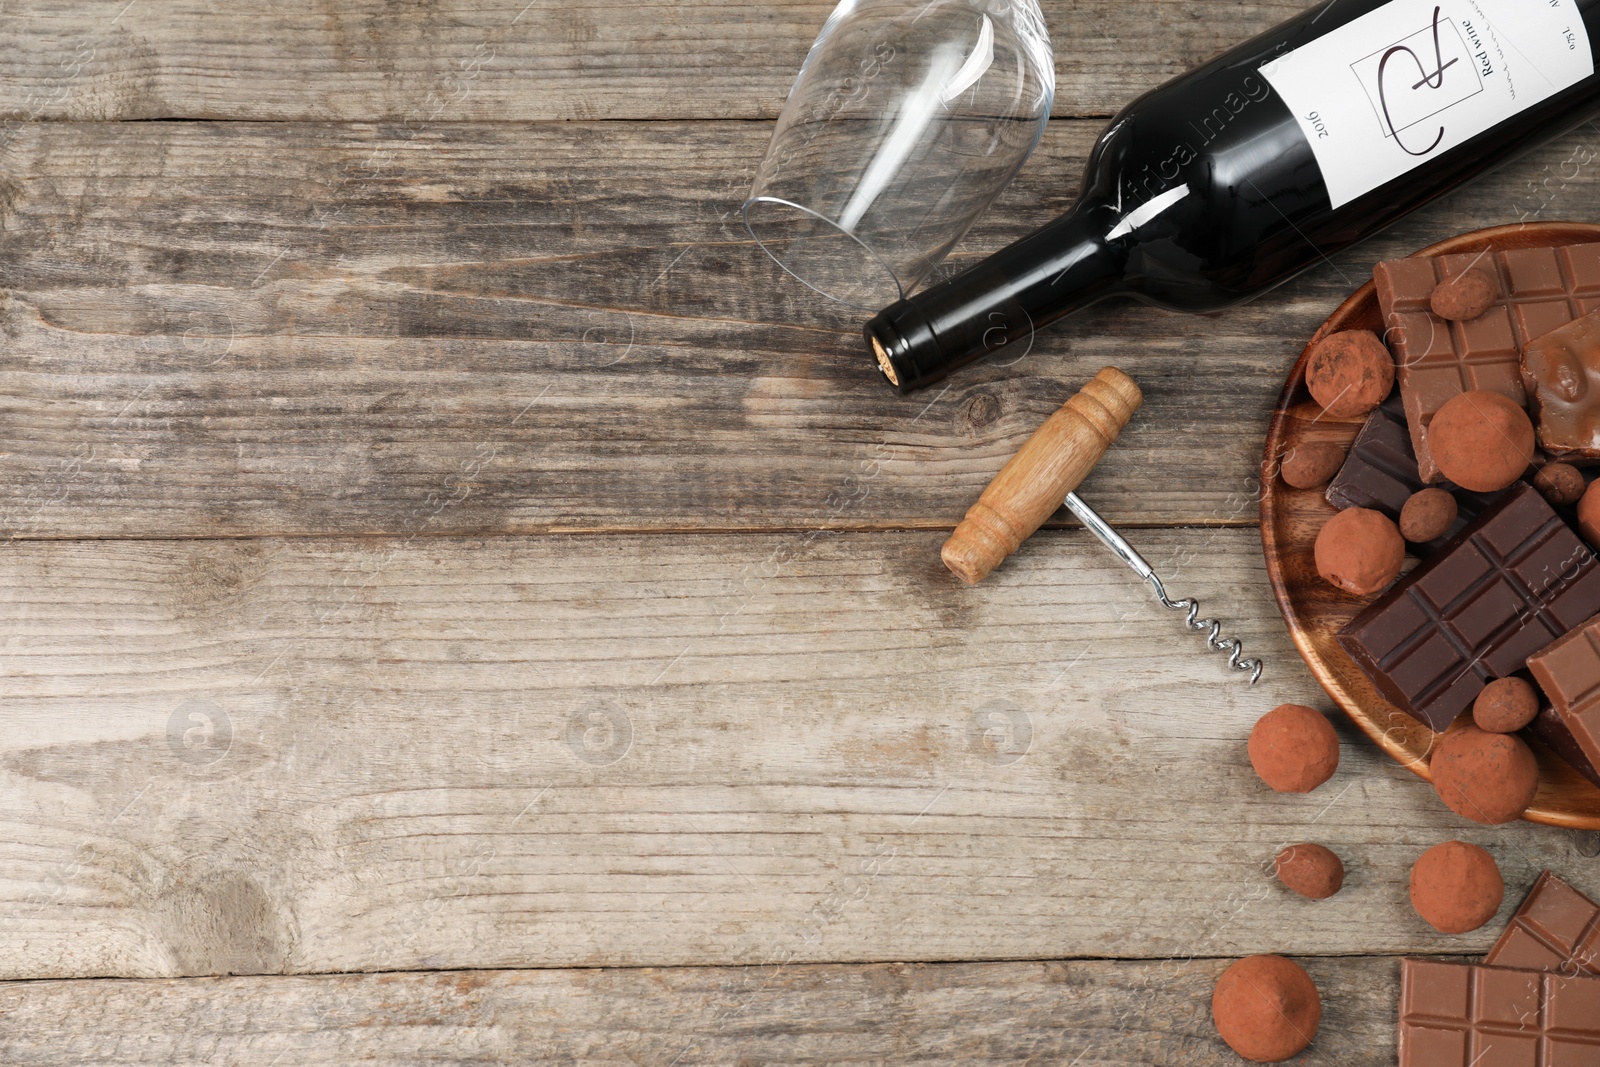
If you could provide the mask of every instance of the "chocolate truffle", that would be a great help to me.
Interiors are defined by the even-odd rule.
[[[1235,962],[1219,978],[1212,999],[1213,1020],[1220,1036],[1238,1055],[1255,1062],[1279,1062],[1290,1059],[1308,1047],[1318,1031],[1321,1013],[1320,995],[1308,973],[1296,963],[1276,955],[1255,955]]]
[[[1282,848],[1275,857],[1275,871],[1280,882],[1287,888],[1305,897],[1318,900],[1327,898],[1337,893],[1343,884],[1344,870],[1341,859],[1333,852],[1320,844],[1302,843]]]
[[[1413,865],[1410,878],[1410,896],[1415,911],[1438,931],[1448,934],[1466,933],[1481,927],[1497,913],[1504,895],[1504,882],[1494,858],[1480,846],[1458,841],[1449,841],[1428,849]]]
[[[1430,299],[1430,307],[1436,315],[1447,320],[1466,321],[1479,317],[1496,301],[1497,289],[1494,279],[1482,269],[1473,268],[1440,283],[1434,289]]]
[[[1539,698],[1530,682],[1518,677],[1507,677],[1490,682],[1480,693],[1473,704],[1473,721],[1480,729],[1490,733],[1509,734],[1528,726],[1539,713]]]
[[[1586,489],[1584,475],[1575,467],[1565,462],[1551,462],[1540,468],[1533,478],[1533,484],[1545,497],[1548,502],[1556,506],[1570,505],[1578,501]]]
[[[1587,487],[1578,502],[1577,517],[1579,531],[1591,546],[1600,546],[1600,481],[1596,481]]]
[[[1309,391],[1330,417],[1349,418],[1364,416],[1382,403],[1392,390],[1395,378],[1394,358],[1373,331],[1358,330],[1333,333],[1318,343],[1311,352],[1306,369],[1306,380]]]
[[[1346,456],[1345,450],[1337,445],[1327,442],[1313,442],[1296,445],[1284,454],[1280,463],[1280,473],[1287,484],[1298,489],[1313,489],[1329,482],[1342,466]]]
[[[1509,822],[1519,817],[1533,800],[1538,784],[1537,761],[1526,743],[1514,735],[1488,732],[1470,723],[1459,723],[1439,738],[1430,762],[1433,785],[1441,800],[1456,813],[1477,822],[1494,825]]]
[[[1337,734],[1325,716],[1312,708],[1295,704],[1284,704],[1263,716],[1252,730],[1248,743],[1249,758],[1254,769],[1264,782],[1277,792],[1307,793],[1329,779],[1336,770],[1339,759],[1339,744]]]
[[[1445,478],[1472,492],[1493,492],[1508,487],[1526,471],[1534,458],[1535,440],[1534,428],[1526,412],[1512,400],[1493,391],[1475,390],[1456,395],[1443,404],[1429,425],[1428,432],[1433,459]]]
[[[1396,523],[1378,511],[1362,508],[1351,508],[1341,511],[1328,520],[1316,538],[1314,549],[1315,564],[1320,575],[1337,588],[1359,596],[1375,593],[1387,587],[1398,575],[1404,562],[1405,542]]]
[[[1408,542],[1422,544],[1443,536],[1454,522],[1458,513],[1458,506],[1454,497],[1449,491],[1435,487],[1422,489],[1408,498],[1401,511],[1398,524],[1401,535]]]

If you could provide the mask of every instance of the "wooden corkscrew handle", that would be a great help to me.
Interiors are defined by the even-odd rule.
[[[997,474],[945,544],[940,555],[948,568],[967,583],[979,582],[1012,553],[1063,503],[1064,497],[1083,481],[1142,403],[1142,392],[1133,380],[1117,368],[1107,367],[1045,422]]]

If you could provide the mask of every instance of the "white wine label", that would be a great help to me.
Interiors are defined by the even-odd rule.
[[[1595,73],[1589,38],[1575,0],[1394,0],[1259,68],[1262,74],[1296,115],[1320,166],[1336,209]]]

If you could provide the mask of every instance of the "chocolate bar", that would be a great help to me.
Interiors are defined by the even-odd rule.
[[[1502,935],[1484,958],[1485,965],[1570,974],[1600,974],[1600,907],[1547,869],[1536,881]]]
[[[1398,390],[1369,415],[1348,451],[1345,462],[1325,491],[1327,502],[1340,509],[1360,507],[1379,511],[1396,520],[1406,500],[1426,486],[1419,475],[1401,398]],[[1431,549],[1440,547],[1486,507],[1499,493],[1480,494],[1461,490],[1446,481],[1440,485],[1452,492],[1458,503],[1458,519],[1446,536],[1428,544]]]
[[[1398,1045],[1400,1067],[1594,1067],[1600,1063],[1600,977],[1502,968],[1462,962],[1445,962],[1402,959]]]
[[[1535,418],[1539,445],[1545,451],[1564,459],[1600,459],[1600,314],[1590,313],[1525,344],[1521,359],[1523,383]]]
[[[1526,404],[1520,361],[1522,346],[1600,307],[1600,243],[1555,248],[1523,249],[1387,261],[1376,266],[1374,276],[1388,341],[1395,354],[1401,391],[1422,481],[1434,484],[1441,477],[1428,448],[1427,427],[1443,403],[1462,392],[1481,389],[1496,391],[1521,404]],[[1482,316],[1465,322],[1451,322],[1432,313],[1429,303],[1436,284],[1475,268],[1484,271],[1495,283],[1498,298]]]
[[[1522,670],[1529,656],[1600,611],[1600,567],[1595,556],[1533,487],[1521,482],[1505,492],[1447,545],[1405,576],[1340,630],[1337,639],[1386,699],[1440,732],[1470,705],[1489,680]]]
[[[1600,618],[1592,618],[1553,642],[1529,658],[1528,667],[1580,749],[1593,766],[1600,766]]]
[[[1600,771],[1585,755],[1565,723],[1551,706],[1546,703],[1527,729],[1529,733],[1540,741],[1596,786],[1600,786]]]

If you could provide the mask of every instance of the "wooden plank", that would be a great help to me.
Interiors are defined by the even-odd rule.
[[[718,968],[453,972],[157,981],[22,982],[0,984],[0,1057],[11,1067],[98,1063],[278,1067],[344,1062],[456,1065],[574,1063],[661,1067],[711,1063],[869,1064],[1071,1064],[1077,1067],[1232,1067],[1240,1062],[1216,1037],[1209,1018],[1209,993],[1227,961],[1201,959],[1129,963],[1105,961]],[[1324,1014],[1316,1041],[1296,1064],[1380,1067],[1393,1064],[1398,965],[1388,958],[1305,959],[1324,999]]]
[[[938,565],[939,533],[696,535],[335,541],[13,542],[0,555],[5,644],[0,721],[0,978],[512,967],[837,962],[1483,951],[1498,928],[1443,939],[1409,912],[1408,866],[1427,846],[1457,836],[1495,853],[1511,886],[1502,921],[1539,870],[1550,866],[1592,893],[1600,883],[1570,834],[1529,825],[1481,828],[1449,814],[1427,786],[1345,732],[1344,764],[1335,780],[1311,796],[1272,795],[1250,772],[1243,741],[1257,716],[1283,700],[1320,701],[1269,600],[1254,530],[1142,531],[1136,539],[1176,592],[1195,595],[1270,665],[1254,689],[1083,533],[1046,531],[981,587],[964,587]],[[1309,838],[1336,848],[1349,864],[1347,889],[1328,903],[1291,898],[1265,872],[1278,846]]]
[[[1250,523],[1265,417],[1302,342],[1379,258],[1403,253],[1452,231],[1524,217],[1587,216],[1600,207],[1586,129],[1247,307],[1204,318],[1116,304],[1042,332],[1025,356],[963,371],[944,388],[895,397],[862,353],[858,315],[825,305],[783,277],[745,237],[736,209],[769,128],[758,123],[438,124],[418,132],[322,125],[139,123],[30,126],[4,151],[0,290],[0,534],[25,537],[134,537],[328,533],[469,534],[615,529],[950,527],[1033,428],[1103,364],[1122,364],[1145,386],[1148,403],[1085,489],[1113,522]],[[1061,122],[951,269],[1065,209],[1098,123]]]
[[[776,117],[806,52],[834,5],[828,0],[702,0],[693,4],[626,2],[622,0],[461,0],[399,5],[378,0],[347,0],[336,5],[298,0],[252,9],[205,0],[153,3],[27,0],[0,13],[0,53],[6,56],[0,87],[0,119],[85,119],[214,118],[404,122]],[[1156,0],[1133,6],[1111,0],[1046,0],[1041,4],[1058,49],[1056,111],[1061,116],[1108,115],[1144,91],[1305,9],[1307,0],[1253,0],[1225,5],[1225,18],[1190,0]]]

